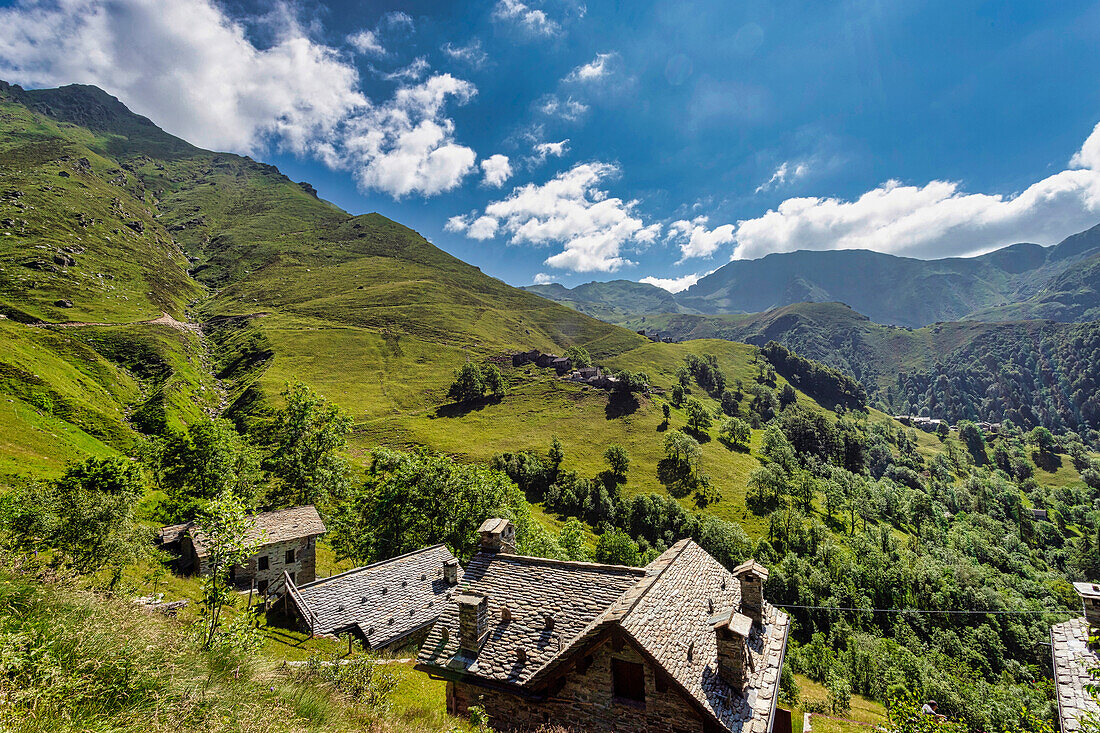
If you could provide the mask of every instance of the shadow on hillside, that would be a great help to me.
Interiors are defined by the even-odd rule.
[[[656,429],[657,432],[662,433],[668,430],[670,426],[669,420],[663,420]]]
[[[711,435],[705,431],[701,431],[685,426],[683,429],[684,432],[692,437],[701,444],[705,444],[711,441],[712,439]]]
[[[1056,454],[1037,451],[1033,451],[1031,456],[1033,461],[1038,468],[1049,473],[1054,473],[1062,466],[1062,459],[1060,455]]]
[[[609,400],[605,408],[605,414],[607,419],[614,419],[632,414],[639,408],[640,403],[633,393],[622,393],[614,390],[609,396]]]
[[[723,436],[719,436],[717,440],[729,450],[742,453],[748,453],[750,450],[748,445],[735,444],[727,437]]]
[[[498,395],[490,395],[482,398],[461,403],[451,403],[439,406],[434,413],[433,417],[439,417],[450,418],[461,417],[475,411],[479,411],[490,405],[498,404],[502,401],[502,397]]]

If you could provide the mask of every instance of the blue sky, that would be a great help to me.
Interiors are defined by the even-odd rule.
[[[1100,55],[1100,4],[1093,2],[662,2],[584,3],[573,0],[495,0],[480,3],[236,2],[178,0],[169,7],[154,0],[24,0],[0,3],[0,78],[34,87],[74,82],[97,83],[169,130],[203,146],[240,152],[273,163],[352,213],[376,211],[412,227],[446,250],[515,285],[552,280],[571,285],[595,279],[645,279],[674,289],[736,257],[758,257],[774,251],[860,247],[919,257],[971,255],[1019,240],[1051,244],[1100,220]]]

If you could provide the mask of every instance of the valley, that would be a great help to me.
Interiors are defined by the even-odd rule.
[[[691,571],[662,573],[687,556],[712,575],[688,622],[703,628],[733,571],[762,579],[771,644],[786,617],[794,622],[767,671],[781,710],[850,732],[901,724],[895,711],[934,694],[961,730],[1045,733],[1058,713],[1047,642],[1052,625],[1078,616],[1082,605],[1071,581],[1098,578],[1100,465],[1092,281],[1097,229],[1048,249],[1024,244],[969,260],[923,262],[867,253],[799,253],[728,265],[677,296],[635,283],[515,288],[440,250],[416,232],[379,214],[349,215],[264,162],[191,147],[93,86],[33,90],[0,84],[0,544],[0,650],[0,723],[31,731],[64,724],[102,729],[320,730],[483,730],[474,704],[463,720],[444,715],[455,690],[402,662],[394,680],[345,634],[354,677],[337,674],[346,641],[311,637],[266,598],[214,589],[209,578],[169,574],[153,530],[184,521],[247,523],[248,514],[313,504],[327,528],[314,547],[320,579],[443,543],[468,569],[505,519],[515,531],[513,550],[534,568],[637,580],[636,599]],[[609,389],[569,382],[550,368],[512,365],[512,354],[533,349],[593,363],[618,379]],[[132,596],[188,601],[178,617],[133,623]],[[453,386],[470,367],[501,375],[496,388],[459,398]],[[869,279],[913,287],[887,304],[854,299]],[[940,416],[952,425],[938,434],[905,427],[892,414]],[[816,281],[778,271],[783,261],[819,274]],[[616,592],[590,621],[615,618]],[[527,608],[493,607],[503,625]],[[313,660],[297,677],[280,664]],[[97,654],[112,661],[81,677]],[[47,666],[43,648],[66,649]],[[581,591],[562,602],[589,603]]]

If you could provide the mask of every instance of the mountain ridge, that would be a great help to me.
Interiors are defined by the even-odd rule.
[[[1100,224],[1048,247],[1031,243],[1017,243],[971,258],[958,257],[924,260],[865,250],[803,250],[770,254],[755,260],[733,260],[679,293],[662,295],[654,285],[635,289],[629,298],[622,297],[622,282],[590,283],[570,289],[526,289],[619,324],[631,321],[625,314],[655,315],[661,312],[715,315],[765,312],[799,302],[843,302],[881,324],[920,327],[937,322],[986,318],[998,320],[1033,317],[1079,320],[1100,301],[1082,293],[1080,307],[1059,309],[1048,305],[1042,294],[1058,286],[1056,280],[1079,262],[1100,262]],[[1096,290],[1095,278],[1074,287]]]

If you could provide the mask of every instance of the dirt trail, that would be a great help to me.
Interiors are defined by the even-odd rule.
[[[160,317],[153,319],[135,322],[59,322],[55,323],[45,322],[40,322],[28,324],[33,326],[42,327],[53,326],[66,328],[71,327],[91,327],[122,326],[146,324],[155,325],[165,325],[180,330],[187,331],[198,334],[202,328],[199,323],[183,322],[179,321],[166,312],[162,312]]]

